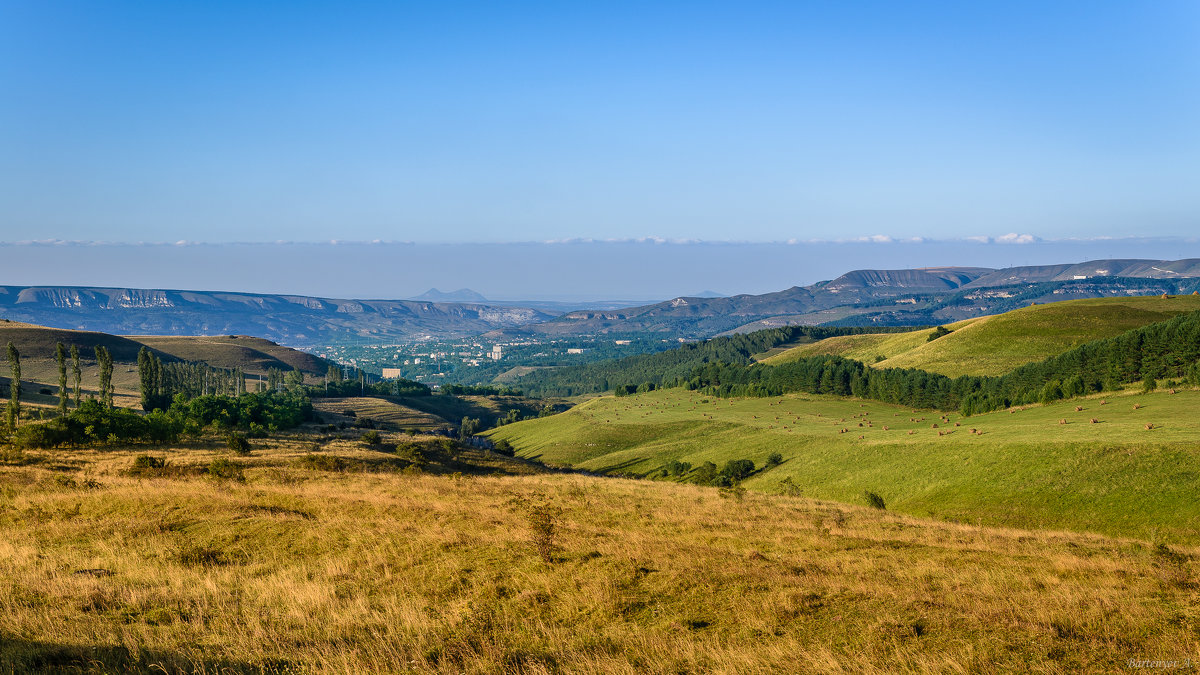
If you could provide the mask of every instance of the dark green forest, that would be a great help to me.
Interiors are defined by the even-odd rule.
[[[549,370],[540,370],[521,377],[521,388],[530,396],[568,396],[614,390],[623,393],[666,386],[679,386],[690,379],[698,366],[709,363],[719,363],[745,366],[751,364],[754,356],[784,344],[810,342],[836,336],[886,332],[891,333],[918,330],[924,327],[851,327],[789,326],[718,338],[683,345],[679,348],[657,353],[636,355],[614,360]]]
[[[770,396],[793,392],[854,396],[907,406],[960,411],[967,415],[1017,405],[1053,401],[1080,395],[1118,389],[1130,383],[1143,382],[1146,388],[1153,388],[1157,379],[1178,378],[1200,385],[1200,311],[1129,331],[1118,336],[1093,341],[1041,362],[1024,365],[1000,377],[963,376],[954,378],[915,369],[873,369],[858,361],[835,356],[815,356],[775,366],[715,361],[694,367],[683,386],[717,396]]]

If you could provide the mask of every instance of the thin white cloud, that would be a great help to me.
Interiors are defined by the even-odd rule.
[[[1016,244],[1027,244],[1034,243],[1039,240],[1035,236],[1028,234],[1008,233],[995,238],[995,243]]]

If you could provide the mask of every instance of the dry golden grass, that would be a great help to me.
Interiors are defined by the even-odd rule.
[[[426,429],[446,425],[447,421],[435,415],[424,412],[377,397],[338,398],[318,398],[313,400],[314,409],[325,414],[326,418],[341,421],[348,419],[344,414],[351,410],[358,419],[369,419],[408,428]]]
[[[1196,659],[1199,611],[1192,549],[1160,549],[1148,543],[1072,534],[977,528],[798,498],[728,493],[687,485],[565,475],[452,477],[395,473],[334,473],[300,468],[312,440],[298,439],[261,446],[244,459],[246,482],[218,481],[195,474],[219,453],[202,447],[154,452],[181,469],[164,477],[137,478],[125,472],[142,450],[38,453],[0,468],[0,671],[129,672],[603,672],[608,673],[925,672],[1066,672],[1123,670],[1128,659]],[[530,539],[532,512],[550,515],[558,531],[551,563],[543,562]],[[347,438],[323,439],[323,453],[352,459],[380,455]]]

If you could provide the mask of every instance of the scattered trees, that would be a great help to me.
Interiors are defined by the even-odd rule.
[[[459,430],[459,437],[462,439],[466,439],[474,435],[482,426],[481,420],[476,418],[472,418],[464,416],[462,419]]]

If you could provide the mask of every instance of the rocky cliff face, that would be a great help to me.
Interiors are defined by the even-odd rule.
[[[118,334],[161,334],[165,335],[226,334],[257,335],[286,344],[302,345],[326,343],[357,337],[403,340],[429,334],[450,337],[476,335],[493,329],[514,327],[547,320],[553,316],[530,308],[420,301],[331,299],[300,296],[193,291],[67,287],[8,287],[0,287],[0,318],[56,327],[99,331]]]

